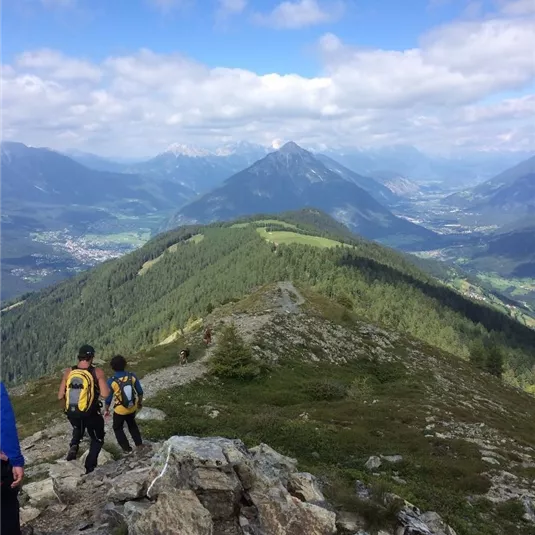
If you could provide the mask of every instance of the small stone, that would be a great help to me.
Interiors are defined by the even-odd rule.
[[[408,482],[404,479],[398,476],[393,476],[392,478],[394,482],[395,482],[402,485],[406,485],[407,483]]]
[[[40,515],[41,511],[35,507],[30,506],[20,507],[20,523],[22,527],[29,522],[35,519]]]
[[[493,457],[482,457],[482,460],[487,463],[495,465],[499,465],[500,463],[498,460]]]
[[[336,526],[338,530],[342,530],[350,532],[358,532],[359,529],[365,527],[365,523],[363,519],[356,513],[343,511],[337,512]]]
[[[288,489],[291,494],[306,502],[315,503],[322,503],[326,500],[323,495],[316,479],[313,475],[304,472],[302,473],[297,473],[291,474],[288,484]]]
[[[403,461],[403,457],[400,455],[390,455],[384,456],[386,455],[381,455],[381,459],[391,463],[399,463]]]
[[[380,467],[382,463],[381,459],[377,456],[371,456],[367,461],[365,464],[365,468],[369,470],[373,470]]]
[[[524,508],[524,512],[523,519],[529,522],[535,523],[535,501],[530,497],[526,495],[521,497],[521,502]]]
[[[113,460],[113,458],[111,454],[104,449],[101,449],[97,461],[97,466],[101,466]],[[80,457],[80,461],[83,465],[89,453],[89,449]]]
[[[154,408],[144,406],[136,415],[136,419],[143,421],[152,420],[158,421],[162,421],[166,419],[167,415],[162,410]]]

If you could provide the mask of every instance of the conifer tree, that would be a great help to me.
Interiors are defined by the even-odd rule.
[[[503,352],[500,347],[494,345],[488,348],[486,358],[485,368],[487,372],[501,379],[504,369],[504,356]]]
[[[260,367],[253,357],[251,348],[243,339],[240,335],[235,324],[231,323],[230,325],[224,327],[221,331],[214,355],[210,363],[210,370],[213,374],[224,377],[247,379],[255,378],[260,372]]]

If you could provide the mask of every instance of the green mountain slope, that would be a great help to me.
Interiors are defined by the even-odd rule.
[[[146,405],[165,411],[167,418],[161,421],[139,418],[145,440],[167,440],[171,435],[218,436],[242,439],[249,448],[263,443],[298,460],[299,470],[314,473],[340,519],[347,513],[354,513],[367,533],[400,534],[402,526],[394,526],[397,509],[384,510],[384,494],[391,491],[424,511],[435,511],[460,535],[532,535],[535,523],[522,518],[535,496],[533,473],[535,429],[535,399],[478,370],[450,354],[405,335],[369,323],[336,302],[299,285],[286,281],[264,286],[242,300],[215,309],[204,318],[213,326],[214,343],[207,348],[203,343],[200,324],[194,325],[178,340],[129,357],[130,369],[140,377],[146,392]],[[22,437],[41,431],[24,442],[32,474],[46,474],[52,462],[56,472],[65,468],[65,462],[54,463],[54,459],[64,457],[69,427],[54,400],[59,378],[45,377],[11,393]],[[212,357],[222,345],[228,323],[235,323],[239,341],[250,347],[261,373],[251,380],[208,375]],[[69,533],[78,522],[75,504],[60,517],[62,522],[71,515],[70,523],[59,531],[57,510],[50,506],[35,522],[40,533]],[[97,495],[107,501],[106,486],[117,474],[119,465],[112,462],[96,470]],[[178,351],[187,344],[191,349],[191,365],[176,366]],[[374,489],[372,503],[361,499],[357,480]],[[147,468],[136,454],[118,462],[140,469]],[[111,452],[116,445],[110,432],[103,448]],[[365,465],[372,455],[379,464],[370,470]],[[226,354],[237,350],[226,338]],[[228,496],[220,491],[212,500]],[[340,529],[338,535],[357,533]]]
[[[473,340],[489,337],[494,344],[503,346],[514,373],[528,383],[532,383],[531,368],[534,363],[535,332],[490,308],[471,301],[435,281],[398,253],[374,243],[355,238],[338,223],[317,211],[311,210],[270,218],[281,223],[258,223],[269,231],[290,231],[295,234],[325,237],[345,245],[340,247],[324,247],[288,242],[276,245],[245,220],[235,223],[183,227],[159,236],[129,255],[102,265],[77,277],[28,297],[24,303],[3,313],[2,321],[3,377],[13,382],[39,376],[70,360],[80,344],[88,342],[96,346],[101,354],[108,355],[115,351],[130,352],[153,346],[181,328],[193,317],[202,317],[215,306],[248,294],[259,285],[280,280],[292,280],[314,288],[321,293],[339,300],[364,319],[405,332],[452,353],[465,357]],[[189,239],[201,233],[205,239]],[[147,262],[159,258],[147,269]]]

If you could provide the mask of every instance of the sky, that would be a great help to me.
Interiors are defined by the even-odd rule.
[[[535,0],[134,0],[2,0],[2,138],[60,150],[77,149],[108,156],[137,157],[152,156],[174,142],[210,147],[242,140],[270,145],[275,140],[293,140],[309,147],[367,147],[407,144],[435,153],[471,151],[535,151]]]

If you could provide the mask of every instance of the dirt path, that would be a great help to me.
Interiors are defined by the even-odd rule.
[[[279,281],[278,286],[282,293],[279,306],[279,310],[289,313],[293,313],[294,314],[299,313],[299,306],[306,302],[302,296],[292,283],[288,281],[280,282]]]
[[[175,386],[183,385],[193,381],[204,375],[207,371],[206,363],[213,351],[214,343],[212,340],[212,344],[207,350],[202,358],[189,364],[172,366],[164,368],[148,374],[143,377],[141,381],[144,392],[144,399],[148,400],[161,390]]]

